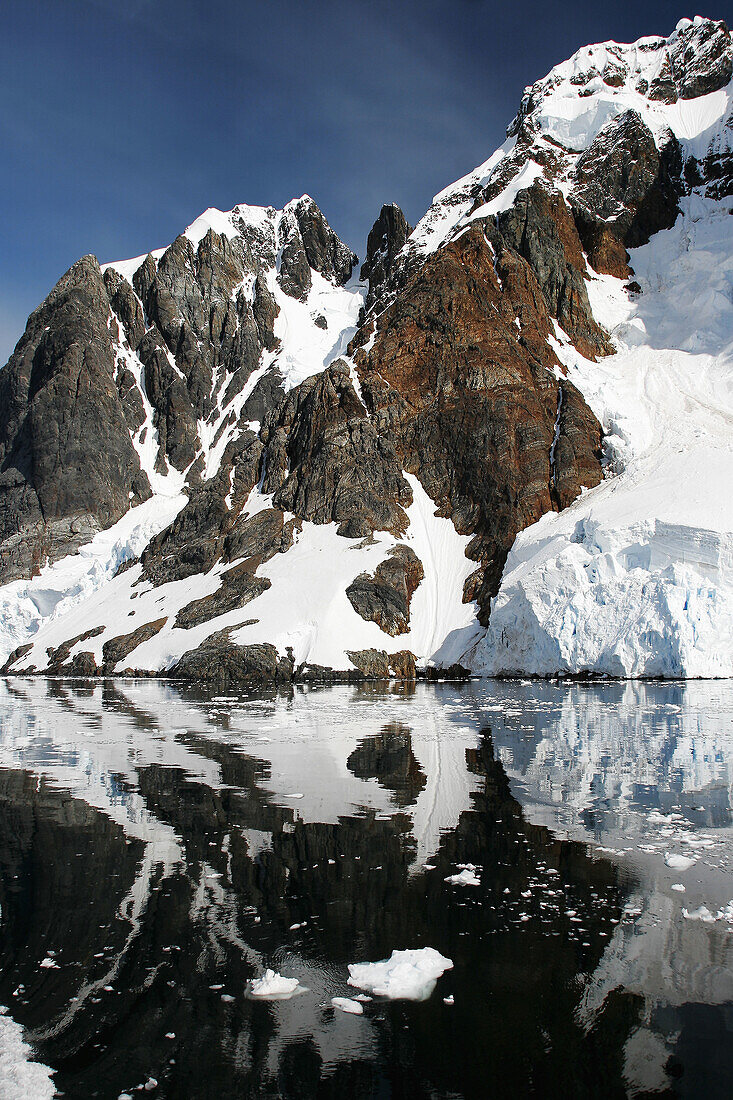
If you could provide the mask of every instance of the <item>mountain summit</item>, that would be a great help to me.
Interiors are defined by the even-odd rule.
[[[0,645],[10,670],[96,675],[136,671],[227,681],[415,676],[415,669],[460,667],[494,674],[733,675],[733,394],[729,361],[733,336],[733,47],[725,24],[699,18],[681,21],[670,37],[588,46],[527,89],[504,144],[485,163],[439,194],[414,230],[396,205],[384,206],[370,234],[362,268],[307,195],[278,210],[245,206],[205,212],[168,247],[130,261],[100,265],[92,255],[77,261],[34,313],[0,380]]]

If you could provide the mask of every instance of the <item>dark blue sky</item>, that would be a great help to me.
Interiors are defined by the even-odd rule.
[[[279,206],[306,191],[315,198],[338,233],[362,256],[366,234],[383,201],[397,201],[414,224],[437,191],[481,162],[503,139],[524,87],[587,42],[669,33],[681,16],[696,14],[666,0],[616,0],[611,4],[548,0],[529,3],[485,0],[28,0],[5,0],[0,35],[0,130],[5,166],[0,178],[0,362],[4,362],[23,329],[26,317],[75,258],[92,251],[103,261],[135,255],[169,242],[208,205],[228,209],[238,202]],[[716,0],[706,15],[731,20],[733,0]]]

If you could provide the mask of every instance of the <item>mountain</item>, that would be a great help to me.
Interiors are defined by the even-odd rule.
[[[670,37],[588,46],[526,90],[505,142],[485,163],[438,195],[414,230],[396,205],[384,206],[368,238],[362,268],[308,195],[276,209],[207,210],[167,248],[127,261],[101,265],[90,255],[75,264],[36,311],[0,379],[0,646],[10,670],[105,674],[137,671],[225,681],[414,676],[415,666],[520,675],[711,676],[733,674],[732,344],[733,340],[733,46],[725,23],[683,19]]]

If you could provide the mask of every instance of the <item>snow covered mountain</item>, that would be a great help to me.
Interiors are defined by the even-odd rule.
[[[146,671],[221,680],[412,676],[416,666],[462,666],[489,673],[727,676],[733,674],[733,397],[730,362],[733,333],[733,46],[725,24],[699,18],[682,21],[670,37],[588,46],[527,89],[504,145],[476,170],[441,193],[413,231],[397,207],[385,206],[370,234],[362,270],[307,195],[278,211],[244,206],[207,211],[165,250],[101,267],[93,256],[78,261],[36,311],[0,379],[0,645],[11,669],[89,674]]]

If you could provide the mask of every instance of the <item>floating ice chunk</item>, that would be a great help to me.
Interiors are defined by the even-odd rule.
[[[445,877],[444,881],[450,884],[457,885],[472,886],[476,886],[480,885],[480,880],[476,875],[474,871],[467,868],[456,874]]]
[[[425,1000],[432,994],[438,978],[447,970],[453,968],[453,962],[431,947],[419,949],[394,950],[390,958],[374,963],[349,964],[348,984],[391,999]]]
[[[685,892],[686,888],[683,884],[679,883],[671,884],[671,889],[678,892]]]
[[[363,1005],[354,999],[336,996],[331,998],[331,1004],[336,1008],[346,1013],[357,1015],[363,1015]]]
[[[51,956],[47,956],[40,962],[39,966],[43,968],[59,968],[58,963]]]
[[[298,979],[285,977],[273,970],[268,968],[262,978],[250,980],[246,991],[250,997],[264,999],[272,999],[276,1000],[287,999],[295,995],[306,991],[304,987],[300,985]]]
[[[701,921],[707,923],[714,922],[717,918],[706,906],[702,905],[697,910],[689,911],[684,907],[682,911],[683,916],[687,919]]]
[[[24,1041],[22,1026],[8,1016],[6,1007],[0,1005],[0,1097],[31,1097],[35,1100],[50,1100],[57,1094],[52,1078],[55,1071],[40,1063],[33,1060],[32,1048]]]
[[[669,867],[678,870],[683,871],[687,870],[695,864],[697,859],[675,853],[667,853],[665,856],[665,864]]]
[[[454,995],[450,995],[443,998],[443,1001],[445,1004],[450,1006],[454,1004]]]

